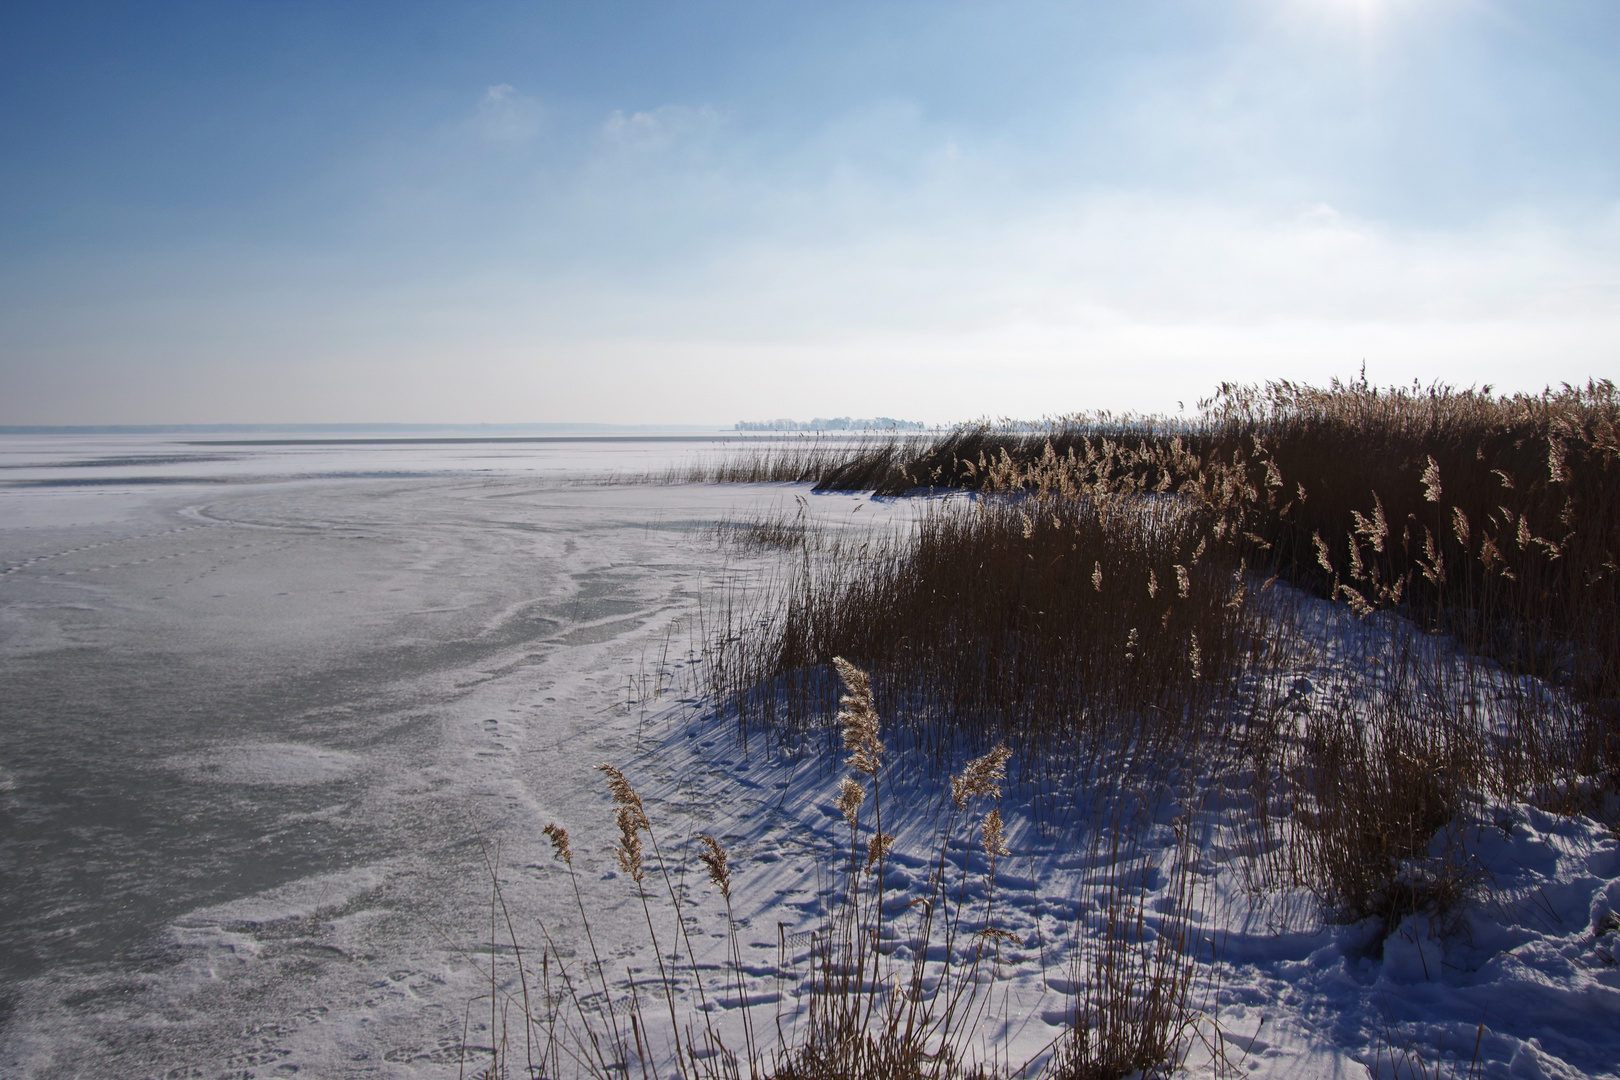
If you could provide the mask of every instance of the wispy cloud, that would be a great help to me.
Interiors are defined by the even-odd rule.
[[[717,131],[724,122],[722,112],[711,105],[691,106],[670,104],[643,111],[614,110],[600,128],[601,141],[608,148],[639,154],[650,154],[664,152],[681,145],[703,140]]]
[[[494,144],[513,146],[527,144],[539,134],[546,119],[545,110],[539,101],[519,93],[511,84],[490,85],[478,102],[469,123],[470,130],[481,139]]]

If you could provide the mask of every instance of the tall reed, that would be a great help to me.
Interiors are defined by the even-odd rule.
[[[732,625],[711,644],[707,667],[712,695],[742,722],[794,740],[813,730],[829,704],[826,666],[839,654],[870,667],[877,696],[940,766],[1004,741],[1025,759],[1055,766],[1075,759],[1127,727],[1155,739],[1180,739],[1185,725],[1223,692],[1237,668],[1249,588],[1235,561],[1199,542],[1200,526],[1178,501],[1035,497],[1019,500],[948,501],[929,506],[909,533],[852,540],[818,535],[794,552],[776,594],[762,606],[721,613]]]
[[[675,465],[652,479],[665,483],[751,483],[794,482],[850,490],[870,489],[885,484],[908,460],[927,446],[927,437],[870,435],[854,437],[820,436],[750,438],[745,447],[725,456]]]

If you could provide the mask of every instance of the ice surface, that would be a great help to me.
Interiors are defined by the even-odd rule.
[[[324,783],[337,779],[359,766],[363,759],[356,754],[313,746],[283,743],[261,743],[236,746],[224,746],[196,753],[178,755],[166,761],[169,766],[194,781],[246,784],[296,785]]]
[[[199,461],[155,438],[50,439],[50,446],[7,438],[0,461],[28,466],[0,474],[0,865],[6,901],[0,911],[0,1075],[219,1075],[296,1065],[313,1074],[447,1075],[475,979],[459,949],[488,938],[486,858],[533,879],[545,821],[602,799],[592,765],[633,753],[641,717],[624,706],[650,667],[681,671],[696,639],[699,596],[750,570],[718,550],[706,528],[722,516],[793,501],[785,488],[609,486],[579,478],[665,466],[694,454],[692,443],[238,450],[228,461]],[[603,931],[627,937],[618,889],[604,899]],[[516,898],[531,914],[556,908],[549,889]],[[865,501],[841,494],[814,501],[840,515]],[[71,465],[125,454],[137,464]],[[138,471],[135,484],[101,482]]]
[[[0,441],[0,851],[0,1076],[454,1076],[464,1051],[492,1040],[480,966],[512,964],[503,928],[491,938],[491,875],[526,946],[539,943],[541,921],[567,952],[582,949],[573,894],[540,829],[554,821],[571,829],[591,924],[617,966],[650,969],[641,910],[614,862],[606,791],[592,765],[613,761],[639,786],[694,908],[693,952],[707,971],[724,972],[724,910],[689,858],[693,834],[712,831],[733,853],[748,999],[791,1024],[804,999],[779,976],[778,951],[801,955],[826,897],[818,863],[844,842],[832,800],[838,763],[818,753],[781,754],[708,720],[689,673],[703,638],[702,598],[763,579],[774,560],[719,549],[708,527],[720,517],[793,504],[794,487],[609,485],[584,478],[656,468],[695,453],[692,445],[198,448],[165,438],[106,437]],[[1404,1046],[1462,1077],[1615,1076],[1620,1058],[1620,845],[1597,823],[1524,805],[1455,825],[1491,885],[1456,926],[1409,918],[1383,943],[1375,926],[1334,926],[1300,890],[1257,896],[1245,888],[1241,855],[1213,830],[1197,865],[1191,923],[1215,959],[1187,1069],[1209,1076],[1213,1032],[1240,1074],[1271,1077],[1393,1076]],[[1011,1060],[1039,1059],[1067,1018],[1075,957],[1098,928],[1100,870],[1084,853],[1085,813],[1038,831],[1009,799],[1010,846],[995,888],[996,923],[1013,934],[991,976],[998,1003],[975,1035]],[[943,793],[897,764],[883,793],[899,838],[888,886],[902,899],[926,881]],[[1151,930],[1170,912],[1178,807],[1148,805],[1122,887]],[[905,520],[910,505],[829,494],[808,499],[813,513],[839,524]],[[959,836],[945,871],[976,897],[983,863]],[[1333,690],[1333,652],[1295,684],[1302,708]],[[734,991],[711,1001],[722,1028],[737,1019]],[[1355,633],[1396,632],[1373,619]]]

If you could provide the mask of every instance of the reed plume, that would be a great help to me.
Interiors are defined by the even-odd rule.
[[[859,809],[865,797],[865,789],[859,782],[849,776],[841,782],[838,798],[834,806],[840,810],[849,826],[853,829],[857,826]]]
[[[873,705],[870,678],[868,674],[841,657],[834,657],[834,663],[847,691],[841,701],[843,707],[837,718],[842,728],[844,749],[851,754],[847,763],[858,772],[875,777],[880,769],[884,745],[879,738],[879,717]]]
[[[698,838],[702,846],[698,854],[700,860],[706,868],[710,882],[721,892],[723,898],[729,903],[731,896],[731,875],[727,853],[715,837],[708,834],[699,834]]]
[[[552,843],[554,850],[554,856],[570,866],[572,865],[573,855],[567,830],[559,825],[554,823],[546,825],[543,831]]]
[[[953,801],[957,809],[965,809],[970,799],[981,796],[1000,798],[1000,784],[1006,777],[1006,765],[1011,756],[1011,750],[1004,744],[999,744],[988,753],[969,762],[961,774],[951,779],[951,792]]]
[[[640,834],[642,830],[650,830],[650,825],[640,796],[629,783],[620,770],[609,764],[604,763],[595,767],[606,776],[615,809],[614,817],[621,836],[615,852],[621,868],[639,884],[644,880],[643,860],[644,850]]]

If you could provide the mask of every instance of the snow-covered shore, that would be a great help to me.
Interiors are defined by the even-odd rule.
[[[1282,1077],[1396,1076],[1583,1077],[1620,1075],[1620,836],[1589,815],[1562,816],[1525,804],[1489,804],[1437,834],[1432,854],[1465,863],[1477,882],[1472,901],[1449,915],[1408,914],[1385,939],[1380,919],[1341,924],[1311,892],[1258,871],[1232,800],[1219,798],[1220,776],[1199,778],[1196,803],[1167,790],[1125,792],[1126,811],[1108,810],[1086,795],[1109,785],[1095,773],[1074,783],[1009,789],[1003,803],[1012,854],[1000,860],[989,923],[1018,939],[997,949],[974,1033],[957,1044],[974,1057],[1039,1072],[1072,1014],[1076,985],[1105,943],[1110,903],[1145,924],[1144,953],[1160,932],[1184,935],[1194,955],[1188,1023],[1182,1034],[1186,1074]],[[833,805],[842,756],[829,750],[786,755],[743,751],[735,733],[688,709],[670,735],[623,765],[632,782],[640,776],[655,827],[681,838],[705,830],[721,834],[734,856],[733,902],[745,957],[770,957],[749,983],[756,1027],[803,1022],[808,946],[832,902],[834,862],[850,848],[847,827]],[[908,959],[909,902],[928,893],[928,875],[944,870],[947,896],[965,897],[966,922],[976,926],[986,899],[986,860],[969,819],[944,838],[938,831],[950,813],[948,793],[901,753],[888,763],[882,788],[898,853],[886,878],[889,937]],[[1318,636],[1310,663],[1286,674],[1319,699],[1346,689],[1346,659],[1334,640],[1402,629],[1394,620],[1372,628],[1311,597],[1286,592],[1278,601],[1303,607]],[[724,909],[688,853],[686,869],[705,933],[696,951],[714,986],[731,979],[723,941]],[[612,875],[607,829],[601,827],[593,869]],[[717,1020],[732,1046],[742,1039],[736,1017]],[[1106,835],[1129,823],[1117,852]],[[1040,802],[1040,827],[1032,825],[1032,800]]]

